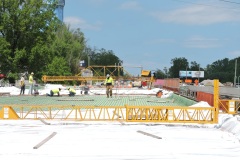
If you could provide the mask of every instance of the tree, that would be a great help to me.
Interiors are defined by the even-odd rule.
[[[40,72],[43,68],[52,58],[50,49],[51,43],[54,38],[54,32],[60,23],[54,13],[56,6],[56,0],[0,0],[0,33],[4,46],[0,48],[1,57],[0,61],[1,67],[0,69],[6,73],[10,71],[10,69],[12,73],[20,73],[26,71],[30,72],[34,71],[36,76],[38,77]]]
[[[116,56],[112,50],[106,50],[102,48],[102,50],[101,48],[98,52],[97,50],[97,53],[93,53],[92,57],[91,57],[93,64],[98,65],[104,65],[102,66],[113,65],[118,64],[121,60]]]
[[[192,61],[191,63],[190,61],[190,68],[188,68],[192,71],[199,71],[200,69],[200,63],[199,65],[196,61]]]
[[[90,66],[94,65],[103,66],[108,66],[112,65],[121,66],[123,61],[118,58],[112,50],[108,50],[104,49],[103,48],[99,50],[95,49],[91,49],[90,47],[86,47],[83,56],[83,61],[84,59],[87,63],[89,59]],[[109,68],[109,72],[113,72],[115,75],[116,76],[120,75],[123,76],[123,70],[119,71],[121,72],[119,74],[116,69],[115,68]],[[103,70],[100,69],[100,68],[95,70],[96,71],[103,74]],[[115,72],[114,72],[115,70],[117,71]],[[87,66],[89,65],[88,63]]]
[[[179,71],[182,70],[189,70],[189,64],[186,58],[182,57],[180,58],[175,58],[171,60],[171,64],[173,65],[169,68],[170,77],[174,78],[178,78],[179,76]]]
[[[155,74],[156,78],[159,79],[163,79],[167,77],[166,74],[167,73],[165,73],[161,70],[160,69],[156,69]]]
[[[218,60],[214,62],[210,65],[207,65],[207,66],[205,70],[205,78],[210,79],[219,79],[219,81],[223,83],[226,82],[234,82],[235,70],[235,63],[237,58],[238,62],[240,61],[240,57],[230,60],[227,58],[221,59],[223,60]],[[238,70],[237,71],[237,75],[240,75],[240,71]],[[238,63],[237,70],[239,67],[240,66]]]
[[[56,33],[56,38],[53,43],[52,47],[53,53],[54,56],[63,57],[66,61],[70,69],[72,74],[77,74],[80,72],[79,69],[79,63],[84,54],[83,52],[86,45],[84,35],[80,30],[79,28],[74,30],[70,30],[70,26],[63,25],[61,26],[60,26]]]
[[[63,57],[54,57],[53,61],[49,64],[48,64],[46,68],[47,68],[47,72],[44,74],[51,76],[70,76],[71,74],[70,69],[68,65],[68,64]]]

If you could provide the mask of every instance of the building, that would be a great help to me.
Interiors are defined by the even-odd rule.
[[[63,22],[63,13],[65,4],[65,0],[58,0],[58,3],[56,11],[55,11],[57,16],[59,20]]]

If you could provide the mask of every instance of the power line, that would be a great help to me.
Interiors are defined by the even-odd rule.
[[[236,4],[240,5],[240,3],[238,2],[231,1],[225,0],[220,0],[218,1],[223,1],[224,2]]]
[[[240,11],[239,8],[240,10],[240,6],[238,7],[225,7],[219,6],[208,4],[200,3],[192,2],[184,0],[172,0],[175,1],[179,1],[180,2],[192,4],[202,6],[212,7],[216,8],[229,9],[237,11]],[[226,0],[218,0],[221,1],[229,3],[234,3],[240,5],[240,3],[235,2]]]

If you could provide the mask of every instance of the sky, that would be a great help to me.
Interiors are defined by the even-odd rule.
[[[233,59],[240,56],[240,1],[238,0],[153,0],[65,0],[64,15],[64,22],[70,25],[72,29],[80,28],[84,34],[87,41],[87,45],[98,50],[102,48],[113,51],[115,55],[123,61],[123,65],[131,74],[135,75],[140,74],[141,68],[145,70],[154,70],[158,69],[163,70],[165,66],[168,70],[172,65],[171,60],[175,58],[185,58],[190,62],[195,61],[199,64],[201,68],[205,68],[209,64],[225,58]]]

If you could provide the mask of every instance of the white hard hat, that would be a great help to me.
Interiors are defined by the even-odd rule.
[[[111,75],[108,74],[105,76],[109,77]]]

